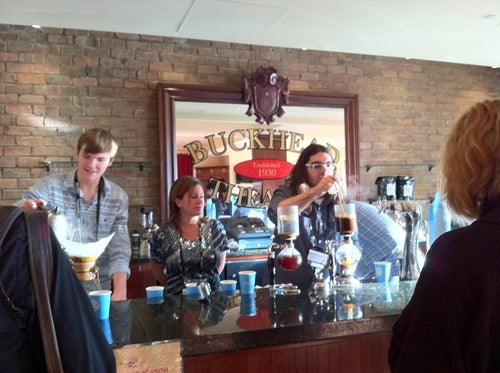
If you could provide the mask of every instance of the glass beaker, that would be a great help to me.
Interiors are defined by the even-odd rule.
[[[356,232],[357,228],[357,221],[356,217],[355,204],[351,202],[352,203],[341,203],[334,206],[336,226],[337,231],[341,234],[345,236],[352,236]]]
[[[294,205],[295,206],[285,206],[277,208],[277,234],[291,237],[295,237],[299,235],[299,215],[298,206]]]

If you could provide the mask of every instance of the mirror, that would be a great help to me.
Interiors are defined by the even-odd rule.
[[[237,187],[232,192],[238,194],[238,185],[260,190],[258,198],[263,201],[271,196],[266,191],[272,192],[285,179],[256,181],[247,180],[234,172],[234,166],[252,158],[268,158],[257,148],[270,145],[269,136],[276,142],[282,141],[282,151],[284,144],[286,161],[294,164],[301,149],[315,139],[318,143],[331,145],[339,149],[339,161],[340,169],[351,192],[357,197],[359,181],[359,143],[357,105],[357,95],[318,95],[296,92],[289,94],[289,102],[284,106],[285,114],[270,125],[261,125],[255,122],[255,117],[248,117],[245,113],[247,105],[243,103],[243,92],[230,88],[159,84],[158,89],[161,183],[160,210],[161,224],[166,223],[168,215],[168,192],[178,174],[177,153],[183,153],[192,158],[195,175],[203,179],[201,172],[205,169],[212,169],[222,164],[228,172],[226,180]]]

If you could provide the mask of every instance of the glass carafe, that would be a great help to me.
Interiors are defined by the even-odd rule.
[[[290,238],[286,238],[285,244],[276,258],[276,262],[282,269],[290,271],[296,270],[302,263],[302,257],[300,253],[293,245],[293,240]]]
[[[358,263],[361,258],[361,253],[359,249],[354,245],[350,236],[347,236],[337,249],[335,256],[339,269],[339,275],[338,284],[342,284],[351,283],[355,281],[354,274],[357,268]]]

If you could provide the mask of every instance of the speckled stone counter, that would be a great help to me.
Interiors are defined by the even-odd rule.
[[[227,251],[227,257],[230,258],[239,258],[251,256],[263,256],[267,257],[268,253],[268,249],[246,249],[244,250],[231,250]]]
[[[254,297],[242,296],[238,293],[234,295],[224,295],[220,293],[212,293],[208,300],[193,299],[186,296],[166,296],[161,303],[150,303],[145,298],[112,303],[110,318],[112,345],[116,348],[132,344],[148,344],[168,340],[181,340],[182,357],[261,347],[313,341],[324,339],[389,331],[400,312],[408,302],[413,292],[415,282],[398,282],[389,284],[377,283],[364,283],[357,287],[348,287],[333,289],[327,296],[316,298],[304,291],[297,295],[278,295],[271,297],[267,288],[257,289]]]

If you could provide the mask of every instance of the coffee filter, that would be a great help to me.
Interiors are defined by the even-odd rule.
[[[97,241],[93,242],[85,243],[77,242],[66,239],[60,238],[59,241],[68,255],[74,260],[75,258],[77,261],[84,262],[95,261],[103,252],[108,245],[114,235],[114,231],[112,234]]]

